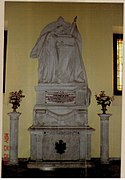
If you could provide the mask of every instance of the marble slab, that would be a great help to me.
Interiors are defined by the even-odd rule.
[[[90,160],[91,158],[91,135],[94,130],[94,129],[89,127],[89,126],[85,128],[81,127],[82,128],[68,127],[41,127],[33,126],[29,128],[31,135],[31,159],[33,160],[37,160],[48,161],[48,160],[52,161],[57,160],[61,161],[68,160]],[[57,152],[56,145],[56,143],[60,145],[61,148],[63,148],[63,144],[65,144],[64,152],[63,153]],[[62,141],[62,143],[59,142]]]

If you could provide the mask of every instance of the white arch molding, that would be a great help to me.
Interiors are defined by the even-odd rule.
[[[18,2],[79,2],[100,3],[123,3],[124,5],[124,10],[125,8],[125,0],[0,0],[0,158],[3,158],[1,157],[2,135],[2,115],[3,95],[2,90],[3,92],[3,60],[2,62],[3,56],[3,46],[4,38],[3,40],[4,30],[4,8],[5,2],[9,2],[13,1]],[[124,178],[125,178],[125,155],[124,151],[125,143],[125,61],[123,64],[123,86],[122,103],[122,128],[121,137],[122,141],[121,148],[121,177]],[[123,25],[124,25],[123,32],[125,35],[125,11],[123,11],[124,20]],[[125,51],[125,45],[124,47],[124,53]],[[1,167],[1,162],[0,164],[0,169]],[[0,172],[1,173],[1,169]],[[1,177],[1,174],[0,175]]]

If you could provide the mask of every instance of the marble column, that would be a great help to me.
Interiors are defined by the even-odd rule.
[[[18,164],[18,126],[19,116],[22,114],[18,112],[12,112],[8,113],[8,114],[10,118],[10,144],[9,159],[9,164],[15,165]]]
[[[110,163],[109,162],[109,116],[110,118],[111,114],[98,114],[100,118],[100,157],[101,163],[106,164]]]

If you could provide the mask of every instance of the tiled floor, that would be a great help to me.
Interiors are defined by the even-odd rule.
[[[27,160],[19,161],[19,165],[17,166],[7,166],[3,165],[2,168],[2,178],[80,178],[84,177],[89,178],[119,178],[120,176],[120,161],[118,160],[110,161],[110,163],[106,165],[100,163],[99,159],[92,159],[92,161],[94,165],[93,167],[84,169],[59,169],[52,171],[44,171],[37,169],[28,169],[27,166],[28,161]]]

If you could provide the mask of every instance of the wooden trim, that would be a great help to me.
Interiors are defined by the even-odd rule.
[[[123,34],[113,34],[113,66],[114,70],[113,75],[114,79],[113,80],[113,87],[114,95],[122,95],[122,91],[118,90],[117,87],[117,39],[121,38],[122,40],[123,38]]]

